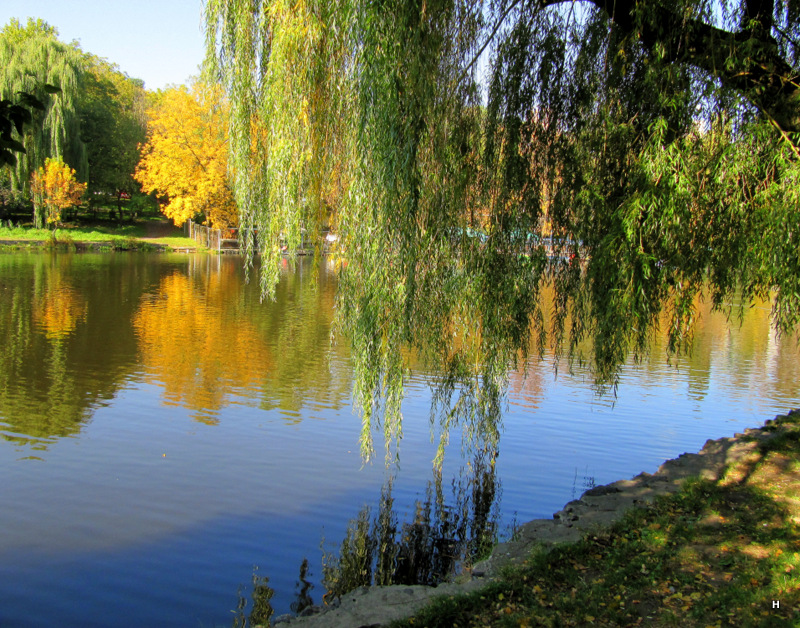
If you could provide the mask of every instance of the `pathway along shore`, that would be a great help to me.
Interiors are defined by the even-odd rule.
[[[497,578],[504,567],[522,564],[534,548],[578,541],[588,532],[595,532],[616,522],[630,509],[650,505],[658,496],[676,493],[688,478],[696,477],[712,481],[718,481],[727,469],[753,455],[760,446],[797,428],[800,417],[800,408],[766,422],[762,427],[748,429],[731,437],[707,441],[700,452],[684,454],[661,465],[654,474],[642,473],[630,480],[622,480],[586,491],[579,499],[570,502],[550,519],[538,519],[520,525],[513,541],[498,544],[487,559],[476,564],[469,574],[463,574],[453,582],[441,584],[437,587],[397,585],[381,587],[363,587],[343,596],[337,607],[310,607],[299,617],[283,615],[273,619],[273,624],[290,628],[376,628],[387,625],[392,621],[412,616],[435,597],[469,593],[482,589]],[[791,416],[793,421],[781,422]]]

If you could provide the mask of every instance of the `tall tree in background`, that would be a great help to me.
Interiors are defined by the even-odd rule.
[[[77,43],[67,44],[59,41],[57,29],[40,20],[30,19],[25,27],[13,19],[0,33],[0,96],[22,91],[38,97],[51,83],[61,88],[60,93],[50,98],[48,107],[41,109],[41,124],[29,126],[21,139],[26,151],[23,158],[17,159],[10,181],[12,190],[27,198],[30,174],[43,166],[46,159],[63,160],[74,168],[79,179],[88,183],[90,191],[117,195],[118,203],[122,192],[138,192],[139,186],[132,176],[139,158],[138,146],[146,140],[145,92],[142,81],[130,78],[111,63],[81,50]]]
[[[81,123],[81,138],[86,145],[89,176],[88,181],[90,193],[116,194],[119,206],[121,194],[138,192],[140,187],[133,176],[139,159],[139,146],[146,141],[146,93],[141,80],[131,78],[120,71],[118,67],[89,53],[84,53],[85,71],[83,79],[79,106]]]
[[[149,111],[148,140],[141,150],[141,160],[136,171],[136,179],[147,193],[155,192],[165,202],[161,211],[178,225],[198,216],[204,216],[205,220],[216,227],[235,225],[237,221],[236,207],[228,181],[227,107],[219,87],[196,82],[190,91],[184,86],[166,90],[155,97],[155,104]]]
[[[76,170],[78,178],[85,181],[88,173],[86,148],[80,136],[80,122],[78,110],[79,88],[84,68],[82,53],[76,45],[65,44],[57,39],[57,30],[42,20],[29,19],[25,27],[14,19],[0,31],[0,98],[8,98],[19,92],[26,92],[45,102],[44,84],[51,84],[61,89],[60,93],[52,98],[44,114],[42,124],[32,125],[25,131],[22,140],[26,153],[16,161],[11,174],[12,188],[27,195],[31,174],[43,166],[47,158],[63,160]]]
[[[446,369],[435,398],[445,428],[461,421],[471,435],[490,442],[496,439],[509,365],[550,343],[555,355],[590,361],[599,386],[614,386],[627,355],[641,356],[655,328],[666,325],[673,353],[690,349],[696,299],[707,280],[712,301],[720,308],[739,292],[744,304],[775,289],[773,316],[780,330],[794,329],[800,314],[800,150],[799,11],[796,1],[681,0],[668,6],[655,0],[560,2],[556,0],[497,0],[488,6],[457,0],[367,2],[360,0],[264,0],[250,3],[207,1],[208,70],[224,84],[231,101],[231,142],[236,194],[245,228],[259,228],[264,291],[269,294],[277,281],[275,245],[281,231],[292,233],[317,220],[326,175],[342,171],[348,187],[336,216],[349,264],[341,279],[339,318],[351,338],[356,371],[355,395],[364,416],[364,454],[369,454],[372,419],[382,417],[387,445],[398,435],[405,365],[400,348],[408,345]],[[522,241],[539,229],[545,208],[555,244],[523,253]],[[475,214],[483,216],[488,242],[465,236]],[[538,297],[545,282],[554,284],[554,303],[546,304]],[[488,55],[491,69],[485,76],[477,70]]]

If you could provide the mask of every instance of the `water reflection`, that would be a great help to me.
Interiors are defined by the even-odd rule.
[[[229,623],[238,584],[246,581],[245,620],[267,600],[281,613],[323,603],[322,578],[327,575],[331,599],[346,588],[365,583],[434,582],[454,566],[465,563],[497,532],[498,480],[488,458],[464,470],[448,471],[460,462],[456,433],[441,476],[429,474],[434,451],[427,419],[431,400],[428,385],[438,377],[408,355],[412,370],[404,406],[403,469],[387,481],[380,465],[362,468],[356,448],[359,424],[349,405],[350,372],[346,349],[328,349],[336,276],[322,270],[316,278],[308,262],[285,274],[275,303],[260,303],[258,285],[243,283],[240,260],[212,256],[34,253],[0,254],[0,417],[2,467],[4,504],[0,525],[0,579],[5,585],[0,625],[84,625],[109,616],[128,626],[224,625]],[[667,366],[663,340],[655,337],[652,353],[636,367],[626,367],[623,391],[614,412],[592,398],[589,376],[553,378],[551,362],[530,362],[527,378],[512,372],[502,456],[495,467],[503,482],[503,510],[525,519],[548,516],[593,482],[604,483],[656,468],[663,459],[700,448],[705,438],[726,435],[796,404],[800,365],[794,338],[777,339],[768,327],[768,306],[748,310],[742,330],[732,330],[703,303],[692,356]],[[323,569],[316,555],[323,523],[330,539],[342,543]],[[271,580],[247,581],[253,563],[261,563]],[[28,463],[33,452],[49,464]],[[310,559],[297,576],[303,555]],[[360,510],[368,496],[373,508]]]
[[[198,421],[211,425],[218,421],[221,409],[231,404],[243,404],[277,411],[290,424],[349,405],[350,375],[347,352],[343,346],[329,347],[337,276],[324,265],[317,269],[307,261],[285,271],[274,303],[261,303],[257,284],[245,284],[240,259],[208,256],[101,255],[39,252],[0,254],[0,332],[6,340],[0,360],[0,421],[4,422],[3,438],[41,450],[58,438],[78,434],[97,406],[112,400],[127,382],[144,379],[161,387],[163,404],[187,408]],[[723,314],[711,312],[711,303],[698,298],[693,354],[667,363],[665,333],[655,334],[650,352],[637,367],[637,385],[663,381],[665,367],[686,373],[689,396],[700,403],[707,395],[714,377],[746,395],[792,399],[800,376],[796,338],[777,338],[769,323],[770,303],[759,303],[745,312],[739,328],[735,307],[733,329]],[[510,392],[532,411],[540,406],[552,377],[552,362],[533,359],[521,370],[510,373]],[[409,367],[419,367],[412,355],[408,357]],[[576,373],[589,377],[588,371],[577,366]]]
[[[232,628],[265,627],[270,626],[270,621],[274,611],[271,601],[275,591],[268,585],[269,579],[265,576],[259,576],[256,569],[252,577],[252,584],[251,601],[248,608],[248,601],[239,590],[239,599],[232,624]]]
[[[635,359],[631,355],[622,369],[621,380],[635,380],[635,387],[663,386],[666,381],[685,384],[687,397],[699,403],[707,397],[714,386],[729,388],[742,397],[755,397],[785,400],[788,404],[796,397],[800,371],[800,332],[780,337],[771,325],[771,303],[767,300],[758,301],[742,310],[738,302],[728,304],[721,310],[714,310],[710,297],[699,295],[694,302],[696,322],[690,344],[691,353],[671,356],[667,354],[669,321],[666,314],[662,315],[659,330],[653,334],[648,353]],[[577,360],[571,365],[562,360],[554,365],[550,358],[554,352],[550,349],[541,362],[531,346],[531,355],[524,367],[509,373],[509,391],[516,399],[515,404],[532,411],[537,410],[547,398],[547,391],[559,371],[570,370],[574,378],[564,380],[565,385],[583,387],[592,377],[589,362]],[[552,327],[553,287],[545,287],[542,291],[545,316],[544,324],[547,329]],[[614,404],[614,395],[608,395],[599,402],[606,405]],[[584,358],[590,355],[588,342],[581,344]]]
[[[279,286],[275,303],[260,303],[252,285],[244,284],[241,265],[217,258],[201,257],[190,260],[188,272],[179,269],[162,278],[157,288],[142,296],[140,308],[133,319],[147,380],[163,387],[165,404],[189,408],[197,420],[209,424],[217,422],[220,409],[230,403],[259,404],[262,409],[278,408],[289,422],[300,422],[301,410],[310,403],[336,408],[348,403],[350,375],[343,369],[330,369],[327,360],[335,286],[324,274],[316,275],[303,265],[294,273],[287,273]]]
[[[249,602],[239,589],[237,607],[234,613],[232,628],[254,628],[260,626],[269,626],[274,612],[272,601],[275,592],[269,585],[269,579],[265,576],[259,576],[257,567],[252,575],[252,589]],[[314,602],[309,592],[314,588],[312,583],[307,579],[311,576],[308,559],[304,558],[300,566],[299,581],[295,583],[295,599],[290,605],[290,609],[294,615],[301,615],[307,608],[310,613],[314,611]]]
[[[432,477],[427,483],[423,498],[415,501],[412,516],[401,522],[400,506],[395,495],[396,475],[390,475],[383,484],[376,509],[366,505],[348,522],[344,539],[333,551],[325,551],[323,542],[321,583],[325,593],[315,600],[311,593],[314,587],[308,558],[302,560],[290,610],[295,616],[318,613],[321,605],[337,605],[340,597],[362,586],[402,584],[434,586],[450,578],[487,554],[498,539],[500,494],[500,481],[495,472],[495,457],[486,453],[479,453],[451,479],[448,491],[441,470],[432,469]],[[234,628],[258,625],[272,615],[271,599],[273,592],[257,571],[253,573],[250,601],[243,596],[241,590],[233,624]]]
[[[274,303],[260,303],[257,284],[245,284],[241,260],[208,256],[161,256],[41,252],[0,254],[0,333],[5,340],[0,360],[0,435],[18,445],[42,451],[59,438],[77,435],[99,406],[110,402],[128,383],[144,380],[161,388],[163,404],[185,408],[200,422],[214,425],[225,405],[240,404],[278,410],[286,421],[296,423],[304,416],[320,416],[349,404],[349,366],[344,348],[331,349],[329,339],[336,285],[335,276],[324,268],[315,274],[306,262],[286,272]]]
[[[57,438],[75,435],[91,416],[93,408],[115,394],[134,360],[121,361],[120,356],[134,339],[115,321],[106,319],[106,311],[125,313],[126,297],[120,294],[121,266],[104,263],[102,270],[97,268],[97,257],[48,253],[24,254],[0,254],[0,337],[4,337],[4,346],[0,356],[0,424],[5,424],[2,434],[6,440],[38,450],[44,449]]]
[[[163,397],[167,405],[183,406],[191,409],[196,419],[207,424],[215,423],[220,409],[234,392],[257,389],[264,373],[272,370],[274,358],[267,340],[247,318],[236,316],[241,297],[239,281],[231,276],[234,267],[226,266],[225,271],[206,275],[188,274],[177,270],[161,279],[156,290],[142,296],[140,308],[133,318],[133,326],[139,339],[140,357],[148,383],[157,382],[163,387]]]
[[[293,613],[298,614],[302,613],[305,609],[314,606],[314,601],[309,592],[314,588],[312,583],[307,579],[311,576],[308,559],[304,558],[301,564],[299,576],[299,580],[296,584],[295,600],[290,604],[290,608]]]
[[[494,459],[480,454],[468,468],[452,480],[449,496],[443,486],[441,471],[433,470],[433,479],[428,482],[424,500],[416,501],[413,519],[400,524],[394,505],[393,488],[394,480],[391,476],[383,485],[376,513],[367,505],[349,523],[345,537],[335,552],[323,553],[323,585],[326,590],[323,600],[327,603],[360,586],[400,584],[436,585],[452,576],[461,566],[468,565],[486,553],[497,539],[498,527],[500,483],[495,474]]]

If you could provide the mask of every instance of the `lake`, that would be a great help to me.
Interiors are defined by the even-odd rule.
[[[359,453],[360,420],[350,404],[351,368],[345,344],[329,344],[337,275],[324,264],[316,274],[309,259],[284,270],[275,302],[260,302],[257,282],[245,283],[241,258],[202,255],[32,252],[0,252],[0,477],[0,623],[1,627],[76,626],[232,626],[239,601],[250,597],[254,575],[268,578],[276,615],[323,600],[323,575],[343,588],[352,576],[344,567],[362,541],[377,555],[390,546],[398,581],[429,580],[467,556],[452,543],[508,534],[514,523],[549,516],[587,488],[655,470],[666,459],[700,449],[707,439],[728,436],[800,405],[800,363],[796,338],[778,338],[770,329],[768,303],[749,309],[740,329],[702,305],[692,358],[669,365],[659,337],[644,363],[625,367],[616,397],[598,397],[585,370],[555,372],[551,360],[529,362],[526,376],[513,372],[496,465],[463,452],[459,435],[454,433],[440,474],[431,467],[437,444],[431,441],[430,384],[437,375],[415,365],[407,382],[399,465],[383,466],[380,432],[376,431],[376,462],[364,465]],[[409,551],[424,546],[431,554],[417,559]]]

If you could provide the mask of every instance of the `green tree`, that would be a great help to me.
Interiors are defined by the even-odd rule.
[[[208,71],[224,83],[231,99],[231,144],[235,191],[244,229],[258,228],[263,248],[262,282],[266,293],[275,289],[278,235],[319,223],[322,182],[333,172],[344,172],[347,189],[335,214],[347,263],[339,296],[340,325],[351,336],[356,373],[354,393],[364,415],[363,452],[369,454],[372,421],[382,417],[387,445],[399,436],[406,346],[446,369],[435,398],[446,428],[460,421],[473,437],[496,440],[509,365],[551,343],[557,356],[589,360],[599,386],[615,386],[622,360],[631,352],[640,357],[656,327],[668,326],[671,352],[689,350],[697,295],[708,280],[713,301],[720,308],[739,289],[745,302],[776,289],[773,316],[780,329],[794,328],[800,309],[799,163],[800,99],[798,76],[799,9],[795,0],[682,0],[668,4],[650,0],[568,2],[500,0],[487,6],[458,0],[363,2],[359,0],[265,0],[245,5],[231,0],[209,0],[206,5]],[[523,246],[545,221],[552,233],[554,246]],[[555,288],[553,312],[545,311],[539,294],[548,282]],[[489,241],[466,235],[479,215]],[[477,70],[488,54],[490,72]]]
[[[29,19],[26,27],[13,19],[0,33],[0,96],[13,117],[9,125],[19,127],[21,122],[31,122],[22,118],[20,106],[34,107],[42,118],[39,125],[29,125],[23,134],[17,127],[18,138],[8,138],[19,143],[26,157],[16,160],[11,178],[11,189],[29,197],[28,183],[31,174],[43,166],[46,159],[63,160],[76,170],[79,179],[88,182],[90,191],[117,195],[119,205],[122,192],[134,193],[140,189],[133,176],[138,157],[138,145],[146,140],[145,92],[142,81],[130,78],[109,62],[82,51],[77,43],[66,44],[58,40],[58,30],[41,20]],[[53,93],[51,84],[61,87],[60,92],[46,108],[43,104],[45,90]],[[19,104],[8,99],[18,91],[26,92]]]
[[[84,75],[79,106],[81,125],[81,139],[87,145],[88,177],[89,193],[115,194],[121,210],[121,194],[138,192],[140,187],[133,177],[139,158],[139,145],[146,141],[146,93],[141,80],[128,77],[115,65],[86,52],[84,62],[87,70]]]
[[[78,92],[83,71],[82,54],[77,46],[65,44],[57,40],[57,30],[45,22],[30,18],[25,26],[14,19],[0,31],[0,99],[8,100],[19,92],[23,92],[41,102],[46,102],[44,85],[53,85],[61,90],[57,97],[52,98],[48,107],[44,110],[42,123],[29,126],[22,134],[21,142],[25,149],[24,157],[16,159],[11,176],[12,189],[28,194],[31,174],[43,166],[47,158],[61,159],[76,170],[80,179],[85,181],[87,174],[86,148],[80,137],[80,122],[78,112]]]

